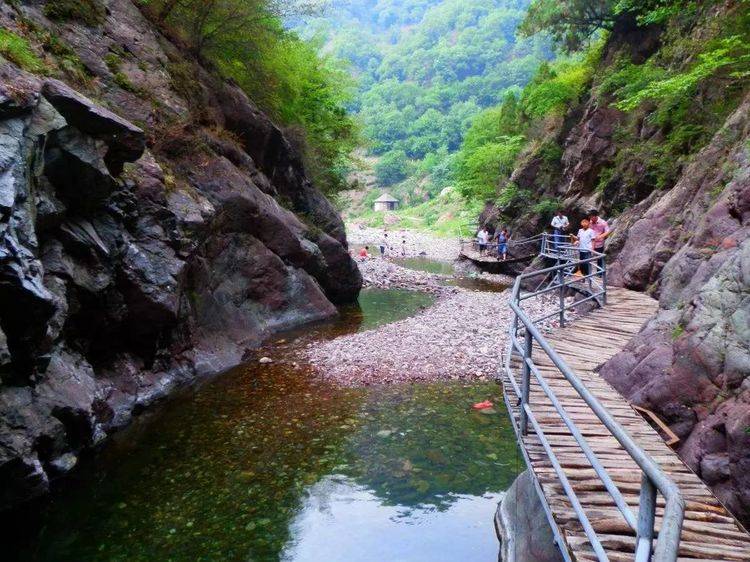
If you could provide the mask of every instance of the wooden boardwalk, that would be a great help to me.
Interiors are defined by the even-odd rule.
[[[537,256],[539,252],[528,253],[528,252],[523,255],[518,255],[514,256],[509,254],[507,260],[502,260],[498,259],[495,247],[491,247],[481,254],[472,248],[466,247],[461,249],[459,256],[479,264],[512,264],[522,262],[528,262]]]
[[[545,338],[617,420],[652,457],[681,489],[686,505],[679,557],[679,561],[750,561],[750,536],[723,507],[712,493],[666,444],[662,438],[628,403],[618,392],[595,372],[598,367],[622,349],[656,310],[658,303],[646,295],[613,287],[609,292],[607,306],[584,315],[565,328],[555,330]],[[532,376],[530,403],[611,561],[633,561],[635,537],[581,450]],[[532,357],[555,393],[602,463],[632,509],[638,511],[641,470],[544,354],[536,351]],[[539,483],[572,560],[597,560],[569,501],[539,440],[531,429],[522,442],[527,460]],[[517,428],[519,416],[516,397],[505,373],[503,373],[506,398]],[[656,527],[658,532],[664,501],[659,494]],[[514,359],[516,376],[520,372],[519,361]]]

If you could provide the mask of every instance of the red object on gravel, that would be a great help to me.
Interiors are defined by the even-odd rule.
[[[487,400],[485,401],[473,404],[473,408],[479,410],[485,409],[493,407],[493,403],[491,401]]]

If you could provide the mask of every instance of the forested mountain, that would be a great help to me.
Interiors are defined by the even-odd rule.
[[[317,33],[331,54],[350,63],[357,82],[357,93],[351,107],[361,120],[368,153],[378,157],[374,167],[378,187],[388,187],[407,204],[416,204],[435,196],[450,183],[453,157],[474,117],[484,108],[496,105],[510,92],[516,92],[535,74],[540,62],[552,56],[547,41],[538,36],[518,40],[515,30],[525,16],[528,0],[483,0],[469,3],[458,0],[433,1],[415,0],[335,0],[322,17],[305,25],[306,33]],[[381,192],[375,189],[364,202],[368,203]]]

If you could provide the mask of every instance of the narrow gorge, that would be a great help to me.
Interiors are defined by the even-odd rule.
[[[514,562],[604,559],[683,560],[750,560],[750,267],[750,8],[745,0],[324,0],[7,0],[0,3],[0,531],[11,561],[224,560],[327,562],[500,560]],[[639,472],[653,456],[685,498],[673,559],[656,557],[668,496]],[[646,461],[638,463],[580,390],[588,384],[647,446]],[[609,223],[603,248],[583,246],[578,225],[593,213]],[[614,475],[609,481],[581,445],[573,417],[583,429]],[[549,235],[557,211],[570,219],[564,242]],[[558,446],[573,484],[566,486],[551,459]],[[581,508],[570,496],[573,489],[594,502]],[[599,248],[607,270],[591,265]],[[598,532],[611,558],[596,551]],[[555,345],[575,375],[560,367]]]

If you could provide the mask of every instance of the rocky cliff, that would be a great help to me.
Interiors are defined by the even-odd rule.
[[[693,68],[697,47],[720,35],[723,26],[747,38],[747,8],[736,2],[712,2],[673,25],[638,27],[631,21],[619,21],[603,47],[600,60],[584,96],[562,115],[548,121],[537,142],[522,157],[510,180],[535,198],[502,208],[489,204],[481,218],[487,224],[507,223],[519,236],[544,230],[550,215],[527,211],[536,200],[555,201],[565,208],[574,225],[592,207],[599,208],[615,229],[607,244],[611,283],[650,293],[659,298],[660,310],[627,349],[602,367],[601,373],[628,399],[659,414],[681,438],[677,451],[687,464],[713,488],[719,498],[746,524],[750,521],[750,99],[747,80],[735,81],[720,73],[699,83],[694,91],[666,111],[651,102],[631,112],[621,110],[605,87],[619,69],[633,64],[634,76],[647,71],[649,62],[673,69]],[[560,158],[545,158],[544,146],[558,145]]]
[[[0,25],[25,41],[43,63],[27,73],[22,60],[0,60],[0,482],[0,510],[46,492],[52,480],[73,468],[81,451],[99,444],[140,410],[182,384],[234,365],[272,332],[336,315],[335,303],[355,300],[362,281],[348,251],[342,222],[328,200],[307,180],[300,156],[277,127],[238,88],[189,58],[155,29],[130,0],[108,0],[100,22],[52,21],[45,16],[44,2],[2,3]]]

